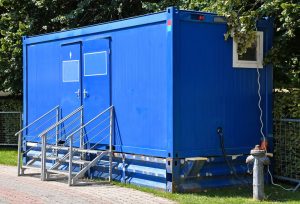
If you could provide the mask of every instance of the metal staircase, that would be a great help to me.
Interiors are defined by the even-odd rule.
[[[94,117],[83,125],[83,106],[79,107],[68,115],[59,120],[60,110],[59,106],[52,109],[15,134],[18,135],[18,175],[24,175],[26,169],[40,169],[41,181],[60,179],[56,175],[66,176],[68,179],[68,183],[70,186],[76,184],[80,178],[84,177],[89,171],[89,170],[100,162],[102,158],[109,157],[108,167],[109,171],[108,180],[112,181],[112,162],[113,150],[112,146],[113,140],[113,132],[114,110],[113,106],[111,106]],[[39,122],[56,110],[57,119],[55,123],[37,135],[32,140],[38,142],[22,141],[23,136],[23,132],[28,131],[28,128]],[[24,161],[21,160],[25,157]]]

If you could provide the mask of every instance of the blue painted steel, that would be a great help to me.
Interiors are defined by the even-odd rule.
[[[241,69],[232,67],[232,38],[225,42],[226,23],[219,19],[215,20],[216,15],[210,13],[178,10],[174,8],[168,8],[165,12],[50,34],[24,38],[24,125],[29,123],[56,105],[62,105],[63,116],[80,105],[84,106],[84,123],[112,104],[115,108],[115,132],[114,144],[117,152],[173,159],[190,157],[221,156],[220,141],[215,129],[223,127],[225,148],[228,154],[248,154],[253,147],[260,142],[257,85],[257,76],[256,69],[245,68]],[[160,186],[163,182],[167,187],[180,183],[180,168],[166,165],[158,170],[151,170],[153,164],[133,164],[128,169],[129,179],[134,183],[148,182],[149,185]],[[266,66],[261,72],[263,120],[265,124],[264,132],[271,140],[272,136],[271,116],[272,86],[272,66]],[[80,61],[79,82],[62,82],[62,61],[70,58],[70,48],[72,52],[72,58]],[[272,42],[272,26],[269,20],[258,21],[258,29],[264,32],[264,53],[270,49]],[[158,179],[158,184],[154,184],[157,178],[150,173],[135,173],[134,169],[140,172],[143,166],[152,173],[166,171],[163,180]],[[220,165],[216,165],[212,171],[220,173],[226,162],[222,161]],[[120,181],[124,177],[120,166],[118,166],[116,176]],[[80,89],[80,97],[76,98],[76,88]],[[208,186],[217,186],[215,178]],[[228,175],[225,172],[221,180],[225,182]],[[99,53],[92,56],[84,56],[88,53]],[[96,143],[101,137],[97,137],[92,141]],[[200,15],[202,20],[194,20]],[[102,68],[107,61],[107,69]],[[84,88],[88,93],[84,98]],[[102,74],[93,76],[85,76],[92,74]],[[87,68],[85,74],[85,59]],[[88,138],[95,136],[91,133]],[[107,144],[107,140],[100,144]],[[235,180],[229,179],[232,184]]]
[[[260,126],[259,119],[258,99],[257,90],[257,76],[256,69],[240,69],[232,67],[232,39],[225,41],[223,35],[226,31],[226,24],[222,23],[221,24],[207,23],[200,21],[196,22],[183,19],[179,22],[180,30],[176,41],[180,43],[176,59],[179,65],[174,75],[174,139],[173,143],[174,147],[174,154],[177,154],[179,158],[192,157],[198,155],[204,156],[221,155],[219,136],[215,133],[218,127],[222,127],[224,131],[225,149],[230,154],[241,154],[248,153],[251,148],[260,143],[261,137],[259,130]],[[261,76],[263,110],[266,110],[266,96],[271,94],[271,90],[264,88],[267,81],[266,74],[268,69],[265,68],[260,70]],[[265,124],[270,123],[271,119],[270,117],[267,122],[265,115],[263,119]],[[259,27],[260,30],[264,31],[264,27]],[[182,15],[186,12],[182,11]]]
[[[72,44],[63,44],[60,49],[60,67],[58,67],[58,71],[60,76],[61,76],[58,82],[55,82],[61,85],[57,88],[60,90],[60,95],[59,97],[60,99],[61,118],[65,117],[77,108],[81,106],[81,94],[82,96],[81,89],[81,64],[82,59],[81,54],[81,43],[74,43]],[[63,141],[71,132],[80,127],[80,114],[78,114],[71,119],[63,123],[60,127],[61,131],[60,137]],[[72,72],[68,77],[64,76],[64,74],[68,74],[66,70],[66,69],[70,69],[68,72]],[[79,142],[77,141],[75,145],[78,146]],[[67,78],[70,78],[66,81]],[[55,94],[55,95],[59,95],[59,94]]]
[[[108,38],[100,39],[102,38],[97,38],[84,41],[83,43],[84,69],[82,79],[82,88],[83,92],[82,94],[82,98],[84,109],[84,123],[86,123],[111,105],[110,86],[110,44],[110,39]],[[98,143],[101,139],[102,141],[101,144],[109,144],[109,127],[107,126],[109,123],[109,119],[108,122],[99,125],[100,121],[91,125],[86,126],[85,133],[91,133],[87,134],[86,141],[89,141],[91,143]],[[88,60],[95,60],[90,56],[99,57],[99,53],[101,58],[98,58],[98,63],[89,63]],[[102,118],[103,120],[109,117],[109,110]],[[87,69],[94,69],[91,71],[87,71]],[[106,137],[106,139],[102,140],[103,138]],[[89,68],[86,66],[92,66]],[[97,128],[93,128],[96,126],[97,124]]]

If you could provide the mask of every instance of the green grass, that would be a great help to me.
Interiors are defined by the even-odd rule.
[[[0,147],[0,164],[14,166],[18,165],[17,164],[17,149],[15,148],[8,148]]]
[[[240,188],[236,187],[232,188],[216,189],[212,189],[200,192],[201,193],[191,193],[181,194],[173,193],[173,194],[149,188],[144,187],[140,187],[133,185],[114,182],[114,184],[118,186],[130,188],[149,193],[153,194],[157,196],[166,198],[183,204],[204,203],[215,203],[238,204],[243,203],[252,204],[261,203],[259,204],[281,203],[285,203],[289,204],[300,203],[300,189],[296,192],[288,192],[281,189],[277,187],[271,186],[266,186],[265,192],[267,199],[262,202],[253,201],[251,198],[252,196],[252,189],[248,188]],[[0,148],[0,164],[15,166],[17,165],[17,150],[10,148]]]
[[[288,192],[281,189],[277,187],[271,186],[265,186],[265,193],[267,197],[264,201],[260,202],[252,200],[252,189],[244,187],[243,188],[237,187],[226,188],[220,189],[213,189],[207,190],[197,193],[187,193],[183,194],[173,193],[173,194],[157,190],[144,187],[140,187],[133,185],[120,183],[115,181],[114,184],[118,186],[130,188],[149,193],[175,201],[179,203],[185,204],[208,203],[208,204],[215,203],[237,204],[244,203],[254,204],[259,203],[259,204],[282,203],[294,204],[298,203],[300,204],[300,191],[294,192]]]

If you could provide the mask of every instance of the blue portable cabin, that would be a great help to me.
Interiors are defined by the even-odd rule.
[[[57,105],[60,107],[60,118],[63,118],[80,106],[84,106],[83,125],[100,112],[113,105],[115,114],[114,127],[114,143],[116,168],[113,173],[116,180],[165,189],[169,191],[192,191],[203,188],[242,184],[244,183],[233,176],[232,171],[225,162],[220,145],[220,139],[217,133],[217,128],[221,127],[224,137],[224,144],[227,155],[231,155],[232,165],[237,174],[245,174],[244,156],[261,140],[258,103],[257,69],[259,67],[264,127],[263,131],[267,137],[272,137],[272,69],[269,65],[261,68],[261,56],[269,50],[272,44],[272,24],[267,20],[260,20],[257,25],[260,32],[254,53],[241,60],[234,53],[235,45],[232,39],[224,41],[224,34],[227,28],[224,18],[210,13],[180,10],[172,7],[163,12],[71,30],[23,38],[24,81],[24,127]],[[40,141],[33,128],[28,130],[24,138],[24,144]],[[105,177],[102,167],[92,169],[91,176]],[[96,146],[99,148],[108,143],[107,139]],[[55,117],[48,120],[55,123]]]

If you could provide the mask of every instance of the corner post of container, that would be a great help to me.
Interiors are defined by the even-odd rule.
[[[167,80],[167,108],[168,106],[167,113],[168,117],[167,122],[167,138],[166,173],[166,179],[167,177],[166,190],[169,192],[176,192],[174,185],[177,182],[173,182],[179,178],[175,172],[177,172],[176,168],[174,164],[178,162],[178,161],[175,162],[174,156],[174,152],[176,148],[176,143],[174,143],[174,122],[176,122],[176,117],[174,117],[174,110],[175,106],[174,101],[176,101],[174,97],[176,97],[174,90],[177,87],[174,87],[174,80],[176,80],[176,52],[177,44],[176,35],[178,29],[179,23],[179,10],[175,7],[168,7],[166,11],[166,30],[167,52],[166,54],[167,58],[167,71],[168,75]]]
[[[28,111],[27,102],[28,100],[27,95],[28,97],[27,90],[27,80],[28,76],[27,71],[27,36],[22,36],[22,49],[23,59],[22,57],[23,63],[23,67],[22,65],[23,71],[23,112],[21,120],[22,120],[21,122],[23,127],[26,127],[27,125],[28,120],[27,119],[27,109]],[[27,132],[27,128],[24,132],[21,133],[21,147],[24,152],[26,152],[27,147],[26,146],[26,142],[23,136],[25,134],[26,136]],[[19,162],[22,162],[22,164],[26,162],[26,156],[25,158],[22,154],[21,157],[22,158],[24,159]]]

